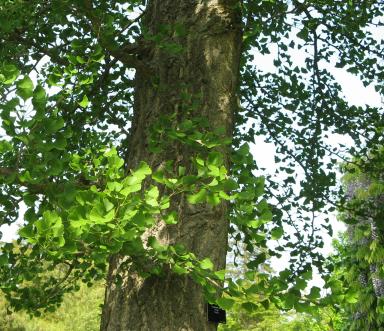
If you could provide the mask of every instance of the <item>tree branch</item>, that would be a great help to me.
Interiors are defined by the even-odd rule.
[[[125,65],[129,67],[136,68],[143,64],[137,59],[136,55],[139,51],[141,47],[136,43],[129,43],[120,48],[115,48],[103,37],[102,32],[103,25],[101,21],[97,15],[95,15],[93,8],[92,0],[85,0],[83,3],[83,8],[85,17],[90,21],[91,27],[96,36],[97,39],[101,46],[107,50],[112,56],[121,62]],[[125,29],[140,19],[144,13],[142,13],[139,17],[134,20],[130,21],[129,25]]]

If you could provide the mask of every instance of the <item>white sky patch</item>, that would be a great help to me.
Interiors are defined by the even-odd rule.
[[[374,107],[383,107],[383,100],[381,95],[377,93],[372,85],[365,87],[359,78],[349,73],[342,69],[338,68],[331,67],[330,65],[326,65],[327,69],[332,73],[337,81],[341,85],[343,93],[347,101],[351,104],[357,106],[362,106],[368,105]]]
[[[11,242],[17,238],[17,235],[18,231],[23,224],[24,215],[27,209],[25,204],[20,202],[19,207],[19,216],[18,220],[10,225],[5,224],[0,227],[0,229],[3,235],[0,241],[5,242]]]

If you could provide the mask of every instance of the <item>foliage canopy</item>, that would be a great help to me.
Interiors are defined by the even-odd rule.
[[[323,258],[318,249],[323,245],[319,229],[324,228],[332,233],[331,224],[315,222],[320,211],[332,211],[337,207],[336,164],[347,149],[332,142],[332,134],[348,135],[356,144],[348,151],[353,155],[366,155],[382,143],[383,111],[379,108],[350,106],[343,97],[342,89],[329,71],[327,64],[345,69],[360,78],[365,85],[372,84],[379,93],[384,93],[383,42],[372,35],[372,28],[381,29],[384,4],[380,1],[285,1],[281,0],[239,1],[236,6],[242,16],[243,34],[241,76],[234,140],[227,140],[220,128],[210,132],[204,118],[194,117],[179,123],[174,116],[164,117],[152,128],[148,148],[155,154],[174,142],[186,144],[195,151],[191,160],[193,174],[182,167],[174,169],[172,160],[164,160],[164,168],[152,169],[143,161],[135,170],[126,168],[133,105],[134,69],[141,65],[140,55],[150,45],[176,55],[183,51],[171,37],[188,33],[188,27],[176,23],[161,27],[158,34],[149,35],[141,23],[145,13],[145,1],[88,0],[84,1],[2,1],[0,5],[0,87],[1,100],[0,181],[1,224],[13,224],[22,215],[24,221],[17,243],[3,243],[0,257],[0,287],[15,309],[27,308],[37,314],[42,309],[52,309],[60,303],[63,293],[77,288],[76,281],[81,280],[90,284],[104,276],[109,255],[119,252],[128,257],[127,264],[135,268],[144,276],[161,275],[165,267],[180,275],[188,274],[204,287],[208,301],[215,301],[224,308],[230,308],[236,301],[249,312],[272,303],[281,309],[309,310],[320,298],[320,290],[315,287],[304,293],[315,266],[324,273]],[[234,242],[233,255],[242,255],[242,247],[253,256],[247,265],[246,279],[230,279],[221,270],[213,270],[210,258],[201,260],[180,245],[163,246],[153,237],[143,240],[143,234],[161,220],[170,226],[178,222],[176,210],[170,201],[176,195],[186,195],[190,204],[206,203],[215,206],[224,201],[230,201],[230,236]],[[277,174],[263,178],[263,169],[258,168],[248,150],[257,134],[276,145]],[[281,257],[284,251],[290,255],[290,267],[276,275],[270,275],[259,267],[271,256]],[[263,71],[254,60],[254,52],[274,56],[274,72]],[[220,150],[231,145],[231,168],[226,167]],[[199,107],[198,96],[184,95],[185,107]],[[216,294],[225,279],[225,294],[217,299]],[[331,282],[329,286],[337,294],[339,283]],[[24,215],[20,214],[20,204],[27,206]],[[296,61],[295,52],[302,54],[302,61]]]

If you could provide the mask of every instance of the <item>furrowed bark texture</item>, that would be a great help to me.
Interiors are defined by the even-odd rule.
[[[182,48],[180,52],[171,52],[168,48],[155,43],[140,56],[146,70],[139,68],[136,73],[136,97],[130,149],[127,159],[129,168],[133,168],[142,160],[147,161],[153,169],[161,167],[165,160],[173,160],[175,169],[180,165],[185,166],[191,172],[190,157],[193,153],[188,147],[175,143],[167,147],[166,151],[155,154],[148,151],[148,129],[165,115],[176,114],[175,121],[181,121],[192,116],[201,116],[208,119],[212,128],[224,127],[229,138],[232,134],[233,116],[237,102],[236,96],[241,44],[241,31],[237,5],[238,1],[232,0],[151,0],[144,18],[144,26],[148,34],[155,35],[164,30],[164,26],[180,26],[184,32],[179,33],[167,32],[164,41],[170,44],[179,44]],[[132,270],[124,273],[117,270],[124,260],[124,256],[115,256],[111,259],[101,325],[101,331],[134,330],[172,331],[181,330],[216,330],[217,325],[207,321],[205,301],[200,288],[188,277],[176,276],[169,272],[163,277],[151,277],[145,280],[141,278]],[[200,258],[209,257],[213,262],[216,269],[224,269],[227,246],[227,206],[223,203],[215,207],[207,205],[189,205],[183,196],[173,200],[172,204],[179,212],[179,221],[177,225],[165,226],[161,221],[151,233],[165,244],[181,243]],[[114,281],[120,272],[124,285],[117,287]],[[228,149],[223,149],[224,156],[228,163]]]

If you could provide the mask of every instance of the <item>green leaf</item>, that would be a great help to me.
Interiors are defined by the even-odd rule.
[[[153,179],[157,182],[162,184],[166,183],[165,182],[164,172],[160,170],[156,171],[152,174],[152,179]]]
[[[166,224],[177,224],[178,220],[178,216],[176,211],[172,211],[172,212],[165,216],[164,220]]]
[[[294,306],[295,310],[300,313],[309,313],[311,310],[311,308],[308,302],[301,302],[297,301]]]
[[[186,172],[186,168],[182,166],[179,166],[178,169],[179,176],[184,176]]]
[[[33,180],[31,176],[29,171],[27,170],[25,171],[19,175],[19,179],[22,183],[27,182],[31,182]]]
[[[198,180],[198,177],[196,176],[191,175],[187,175],[187,176],[182,177],[182,183],[185,185],[191,185],[195,184]]]
[[[89,102],[87,95],[84,94],[82,100],[78,103],[82,108],[86,108],[88,106]]]
[[[154,249],[155,251],[159,252],[163,252],[167,250],[167,246],[163,245],[159,244],[161,243],[154,237],[152,236],[148,238],[148,245]]]
[[[1,72],[3,76],[2,81],[2,83],[7,85],[11,84],[16,80],[20,73],[18,69],[15,65],[9,64],[7,65],[3,65]],[[1,84],[1,80],[0,82]]]
[[[257,305],[251,302],[245,302],[241,304],[242,308],[243,308],[250,313],[257,311],[258,308]]]
[[[55,119],[49,119],[46,121],[45,122],[45,132],[48,133],[54,133],[58,131],[62,128],[64,127],[65,123],[63,119],[61,118],[57,118]]]
[[[221,270],[214,272],[214,273],[218,280],[219,279],[220,281],[224,281],[225,280],[226,270]]]
[[[247,267],[250,269],[256,269],[258,268],[260,264],[264,263],[266,261],[267,257],[265,253],[261,253],[257,255],[256,258],[247,263]]]
[[[123,187],[123,185],[121,183],[114,181],[110,182],[107,183],[107,188],[111,191],[120,192]]]
[[[0,257],[0,267],[5,265],[8,264],[8,256],[5,254],[1,254]]]
[[[12,150],[13,147],[12,144],[5,140],[0,140],[0,154],[7,152]]]
[[[308,296],[307,296],[310,300],[314,300],[320,298],[320,295],[321,289],[315,286],[313,287],[312,287]]]
[[[284,229],[282,227],[278,227],[273,229],[272,229],[271,233],[271,237],[273,240],[277,240],[281,238],[282,237],[284,233]]]
[[[161,210],[168,209],[170,206],[170,197],[168,196],[166,196],[161,199],[160,204],[159,206]]]
[[[18,233],[21,237],[29,239],[34,237],[34,232],[32,224],[28,224],[19,229]]]
[[[301,275],[303,279],[307,280],[307,281],[312,279],[313,273],[311,269],[310,271],[308,271],[304,273]]]
[[[196,157],[195,160],[197,164],[203,167],[205,164],[204,160],[200,157]]]
[[[223,163],[223,157],[221,153],[214,151],[212,152],[210,152],[207,159],[207,166],[211,165],[212,166],[220,167]]]
[[[199,266],[200,264],[200,268],[207,270],[213,270],[213,264],[209,258],[205,258],[204,260],[200,261]]]
[[[242,145],[237,151],[238,154],[244,157],[245,156],[246,156],[250,153],[250,149],[248,143],[247,145],[246,143]]]
[[[75,50],[83,49],[87,45],[85,41],[80,39],[74,39],[71,43],[71,47]]]
[[[250,201],[254,200],[255,196],[255,194],[253,190],[249,189],[245,190],[244,190],[240,192],[239,191],[238,198],[242,200]]]
[[[147,228],[155,224],[155,219],[149,214],[148,214],[140,212],[136,214],[135,214],[133,218],[132,219],[133,223],[142,228]]]
[[[23,100],[27,100],[29,98],[33,96],[33,92],[34,86],[32,80],[28,77],[30,76],[25,76],[24,78],[17,82],[17,93]]]
[[[154,186],[152,186],[146,193],[147,198],[153,199],[157,199],[159,196],[159,191],[158,187]]]
[[[81,64],[85,64],[87,61],[83,58],[80,56],[76,56],[76,61]]]
[[[345,295],[345,300],[347,303],[354,304],[358,302],[359,300],[359,292],[355,290],[351,289],[347,291]]]
[[[106,212],[108,212],[114,208],[114,204],[110,202],[106,197],[105,199],[104,197],[103,202]]]
[[[210,164],[207,165],[207,166],[209,170],[208,174],[211,176],[215,177],[219,177],[220,175],[220,168],[214,165]]]
[[[121,168],[124,164],[124,160],[117,155],[113,155],[108,157],[108,163],[110,170],[112,174],[116,174],[116,171]]]
[[[217,195],[219,194],[213,193],[209,193],[207,196],[207,201],[210,205],[215,206],[217,206],[220,202],[221,201],[219,196]]]
[[[105,56],[103,53],[103,49],[100,45],[96,45],[95,50],[91,55],[91,59],[93,62],[97,62],[101,63],[103,60]]]
[[[158,200],[159,195],[159,191],[157,187],[156,186],[152,186],[145,194],[145,202],[149,205],[155,207],[157,207],[159,204],[157,198]]]
[[[152,172],[150,168],[147,163],[143,162],[141,162],[138,168],[134,171],[133,170],[131,175],[126,177],[122,182],[122,183],[124,187],[121,191],[120,193],[125,196],[126,196],[131,193],[139,191],[141,188],[141,184],[147,175],[150,175]],[[154,202],[154,199],[151,200]]]
[[[41,102],[45,102],[47,97],[45,90],[41,85],[37,85],[34,91],[33,92],[33,97],[34,101],[41,103]]]
[[[172,271],[176,273],[177,275],[181,275],[189,273],[190,272],[186,269],[177,264],[174,264],[172,267]]]
[[[271,222],[273,218],[273,215],[271,211],[269,210],[264,210],[260,216],[259,215],[259,219],[263,224]]]
[[[307,286],[307,282],[303,279],[299,278],[296,279],[296,283],[294,287],[294,288],[298,290],[304,290],[306,287]]]
[[[290,292],[287,293],[283,295],[285,296],[283,297],[284,301],[284,308],[289,309],[293,308],[296,303],[297,303],[298,299],[298,297],[294,294]]]
[[[227,297],[222,297],[217,300],[217,304],[222,308],[227,310],[231,309],[235,302],[235,300]]]
[[[223,189],[227,191],[232,191],[238,189],[238,185],[237,182],[232,179],[227,179],[223,181],[222,180]]]
[[[197,204],[205,201],[207,194],[207,190],[203,188],[198,192],[194,194],[190,195],[187,197],[187,201],[191,204]]]
[[[93,206],[89,214],[89,218],[92,223],[96,224],[100,224],[107,223],[113,220],[115,215],[115,211],[112,207],[107,213],[104,203],[104,201],[94,201]],[[108,207],[110,207],[109,204]]]
[[[248,220],[244,222],[247,227],[253,228],[255,229],[259,227],[263,224],[263,222],[259,220],[255,220],[251,219],[249,220]]]
[[[39,234],[43,234],[49,232],[52,226],[54,226],[57,224],[61,224],[61,218],[54,212],[48,211],[44,211],[42,219],[39,220],[35,222],[35,225]]]
[[[142,161],[141,161],[138,168],[133,172],[134,176],[138,178],[143,179],[148,175],[151,175],[152,173],[151,169],[146,162]]]
[[[60,247],[64,246],[65,242],[63,235],[64,233],[64,226],[61,217],[54,211],[45,211],[42,218],[36,221],[34,224],[37,230],[37,234],[40,241],[46,242],[48,246],[55,247],[53,246]]]
[[[33,92],[33,96],[32,103],[36,110],[41,112],[42,114],[46,105],[47,100],[47,96],[45,90],[41,85],[37,85],[34,91]],[[38,117],[36,117],[36,119],[40,117],[41,115]]]
[[[141,190],[141,182],[134,181],[136,182],[130,183],[133,181],[130,181],[129,186],[124,187],[120,192],[120,194],[126,197],[131,193],[137,192]],[[128,181],[124,181],[124,184],[127,184]],[[130,177],[132,176],[128,177],[125,179],[129,179],[133,177]],[[135,177],[134,179],[136,179]]]

